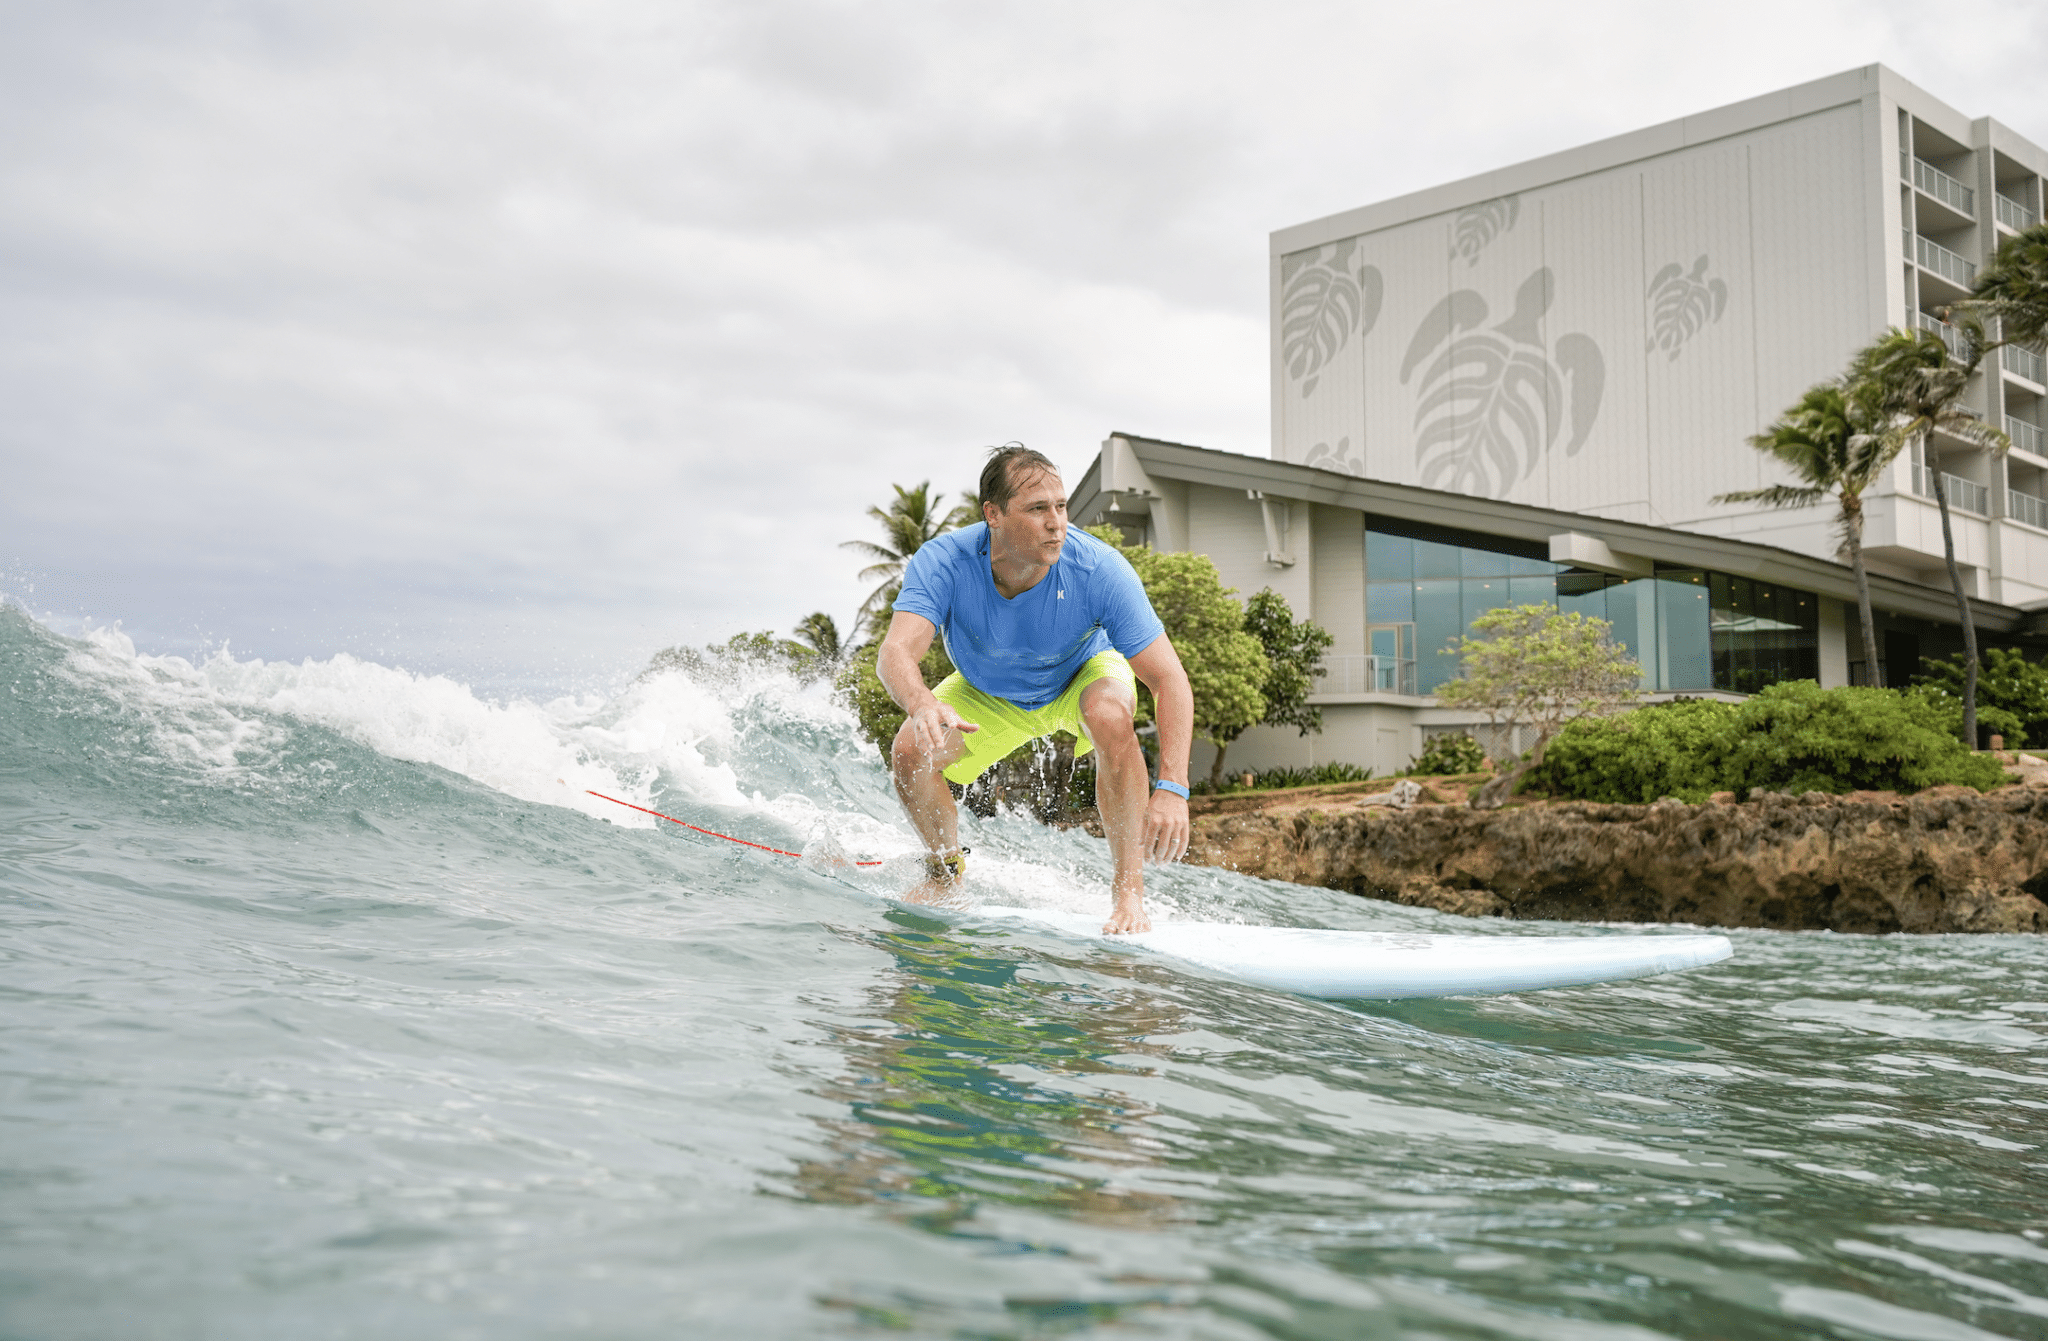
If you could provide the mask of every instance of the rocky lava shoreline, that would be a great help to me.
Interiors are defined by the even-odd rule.
[[[1393,780],[1195,800],[1191,862],[1465,915],[1598,921],[1662,922],[1861,933],[2048,932],[2048,767],[2020,757],[2021,782],[1987,794],[1950,786],[1908,796],[1885,793],[1767,795],[1737,804],[1725,796],[1706,804],[1613,805],[1551,800],[1477,812],[1464,805],[1466,790],[1484,779],[1426,779],[1418,802],[1404,811],[1383,804]]]

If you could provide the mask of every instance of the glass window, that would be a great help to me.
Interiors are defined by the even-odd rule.
[[[1558,579],[1551,576],[1521,576],[1508,579],[1508,603],[1516,606],[1537,603],[1554,605],[1558,603]]]
[[[1712,689],[1713,685],[1710,627],[1710,593],[1705,572],[1696,570],[1667,570],[1655,576],[1657,649],[1656,688],[1664,690]]]
[[[1397,582],[1369,582],[1367,588],[1367,622],[1373,624],[1414,622],[1414,585],[1412,581],[1404,580]]]
[[[1414,573],[1417,578],[1458,578],[1462,576],[1463,550],[1457,546],[1430,541],[1417,540],[1412,542],[1414,551]]]
[[[1413,585],[1417,648],[1418,693],[1429,694],[1438,685],[1456,676],[1457,662],[1456,656],[1439,654],[1451,638],[1463,635],[1466,629],[1462,601],[1461,582],[1456,579],[1419,580]]]
[[[1509,581],[1504,575],[1490,578],[1468,578],[1462,582],[1464,621],[1467,628],[1475,619],[1488,612],[1510,604]]]
[[[1366,573],[1368,581],[1409,580],[1414,577],[1414,543],[1411,539],[1368,530],[1366,536]]]

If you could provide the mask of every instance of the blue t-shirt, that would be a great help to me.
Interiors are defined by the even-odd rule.
[[[1128,658],[1143,652],[1164,631],[1132,566],[1116,549],[1078,529],[1069,529],[1058,560],[1040,583],[1011,599],[997,591],[991,569],[988,528],[985,522],[943,534],[922,545],[909,561],[894,609],[924,617],[940,630],[951,661],[974,687],[1031,710],[1055,700],[1090,657],[1111,647]]]

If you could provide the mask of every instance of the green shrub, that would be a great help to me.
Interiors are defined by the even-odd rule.
[[[1704,700],[1680,700],[1636,709],[1612,718],[1574,720],[1554,737],[1527,783],[1556,795],[1602,802],[1643,804],[1667,795],[1697,804],[1716,792],[1893,790],[1907,793],[1942,784],[1963,784],[1987,791],[2005,780],[1995,760],[1966,751],[1955,735],[1945,702],[1925,692],[1856,687],[1823,690],[1811,680],[1772,685],[1740,705]]]
[[[1479,772],[1487,765],[1485,751],[1470,734],[1462,733],[1444,734],[1432,738],[1407,771],[1412,775],[1423,776],[1461,775]]]
[[[2030,661],[2019,651],[1990,647],[1981,657],[1977,696],[1978,724],[1981,738],[1994,733],[2002,735],[2007,749],[2030,743],[2048,745],[2048,667]],[[1923,660],[1924,673],[1913,678],[1913,688],[1942,703],[1944,714],[1953,718],[1952,734],[1960,736],[1965,663],[1961,654],[1947,660]]]
[[[1669,795],[1692,803],[1704,802],[1714,791],[1727,789],[1721,767],[1737,730],[1738,705],[1716,701],[1683,699],[1639,708],[1613,717],[1576,719],[1566,724],[1547,746],[1542,763],[1528,775],[1524,784],[1558,795],[1608,803],[1647,804]]]
[[[1967,751],[1948,727],[1939,708],[1924,695],[1870,687],[1847,687],[1824,690],[1810,680],[1770,685],[1738,708],[1738,733],[1723,767],[1731,788],[1842,793],[1853,790],[1891,790],[1909,792],[1944,784],[1961,784],[1988,791],[2006,779],[1996,760]]]

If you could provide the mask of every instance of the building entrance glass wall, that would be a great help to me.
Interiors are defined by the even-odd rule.
[[[1374,680],[1415,686],[1399,691],[1426,695],[1457,674],[1457,658],[1442,651],[1451,638],[1465,635],[1478,615],[1502,606],[1546,604],[1610,621],[1615,639],[1643,664],[1645,689],[1668,691],[1720,689],[1749,693],[1781,680],[1816,678],[1818,669],[1818,601],[1812,594],[1702,570],[1658,568],[1651,577],[1627,578],[1580,570],[1506,547],[1513,542],[1444,532],[1411,535],[1409,527],[1369,517],[1366,535],[1367,621]]]

